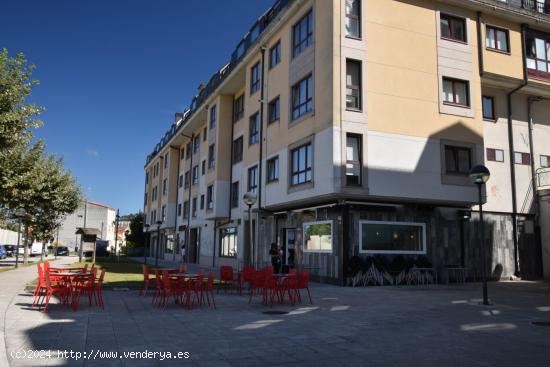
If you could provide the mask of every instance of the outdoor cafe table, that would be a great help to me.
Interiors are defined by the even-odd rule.
[[[54,272],[51,274],[57,277],[61,277],[69,289],[69,294],[67,297],[67,306],[72,307],[76,310],[77,305],[75,303],[76,298],[75,291],[75,278],[85,278],[91,276],[93,272],[80,272]],[[68,298],[71,297],[71,299]]]
[[[72,272],[70,273],[77,272],[81,272],[83,269],[83,267],[50,267],[49,270],[52,271],[52,270],[57,274],[60,272]]]

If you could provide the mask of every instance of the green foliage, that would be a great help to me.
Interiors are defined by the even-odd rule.
[[[146,238],[146,234],[143,232],[144,216],[142,212],[135,214],[131,214],[126,216],[130,222],[129,228],[130,232],[126,237],[126,242],[129,247],[144,247]]]
[[[5,49],[0,52],[0,207],[13,211],[18,208],[25,208],[28,214],[24,221],[29,227],[33,237],[40,240],[50,240],[64,216],[75,211],[81,198],[81,192],[72,174],[63,170],[63,161],[52,155],[46,155],[44,142],[40,140],[31,145],[33,129],[41,126],[42,122],[36,118],[44,109],[25,102],[32,89],[38,82],[32,78],[33,65],[28,64],[23,54],[19,54],[12,58]]]

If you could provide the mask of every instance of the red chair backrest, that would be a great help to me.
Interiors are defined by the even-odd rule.
[[[243,280],[249,282],[251,281],[256,271],[255,269],[249,266],[245,266],[242,271],[243,275]]]
[[[203,278],[205,273],[204,269],[200,268],[199,268],[197,273],[200,277],[202,274]]]
[[[231,266],[221,266],[220,269],[220,280],[225,281],[233,281],[234,278],[233,269]]]
[[[107,270],[103,269],[102,268],[100,276],[98,280],[99,283],[102,283],[104,279],[106,271]]]
[[[83,272],[86,272],[88,268],[88,265],[87,262],[83,268]]]
[[[45,285],[44,274],[43,268],[41,267],[40,263],[37,263],[38,277],[39,282],[39,286],[43,286]]]
[[[49,272],[50,265],[48,261],[45,261],[44,264],[44,271],[45,273]]]
[[[144,264],[142,267],[143,270],[144,280],[149,280],[149,271],[148,266]]]
[[[186,264],[181,264],[179,267],[179,273],[187,273],[188,269]]]
[[[211,290],[213,289],[213,285],[215,277],[215,275],[214,271],[210,271],[208,275],[208,277],[206,287],[207,290]]]
[[[273,266],[269,265],[270,266],[267,266],[263,269],[265,269],[266,273],[273,274]]]
[[[309,280],[309,273],[307,269],[302,269],[298,278],[297,284],[298,282],[298,287],[303,288],[308,288]]]
[[[155,269],[155,280],[157,287],[161,287],[162,285],[162,274],[159,269]]]

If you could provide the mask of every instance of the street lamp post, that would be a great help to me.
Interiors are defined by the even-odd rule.
[[[115,255],[117,258],[117,262],[119,262],[119,258],[117,249],[118,235],[118,230],[120,215],[119,217],[119,213],[118,209],[116,214],[115,221]]]
[[[15,215],[18,219],[18,237],[16,251],[16,257],[15,268],[18,268],[19,258],[19,251],[21,235],[22,218],[27,214],[26,210],[23,208],[19,208],[15,210]]]
[[[479,239],[481,250],[481,272],[483,288],[483,305],[489,305],[486,272],[486,252],[485,243],[483,214],[482,199],[482,186],[490,179],[490,172],[486,166],[478,165],[471,169],[469,175],[470,181],[478,187],[478,200],[479,210],[480,230]]]
[[[157,237],[156,246],[155,263],[155,267],[158,267],[159,254],[160,244],[160,228],[162,224],[162,221],[158,221],[156,222],[157,228]]]
[[[144,263],[146,266],[147,262],[147,256],[148,242],[150,237],[149,233],[149,229],[150,225],[148,224],[144,224],[143,227],[145,229],[146,233],[146,237],[144,245]]]
[[[257,198],[254,192],[246,192],[243,197],[243,201],[248,207],[249,229],[249,237],[250,249],[251,263],[255,268],[255,253],[254,244],[253,227],[252,223],[251,210],[252,206],[256,203]]]

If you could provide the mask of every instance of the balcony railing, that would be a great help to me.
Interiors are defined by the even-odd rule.
[[[511,7],[520,9],[524,9],[536,13],[541,14],[545,14],[550,15],[550,2],[542,0],[492,0],[493,3],[502,3],[507,4]]]
[[[548,168],[541,168],[537,169],[536,173],[537,187],[538,190],[546,190],[550,189],[550,168],[546,167]]]

